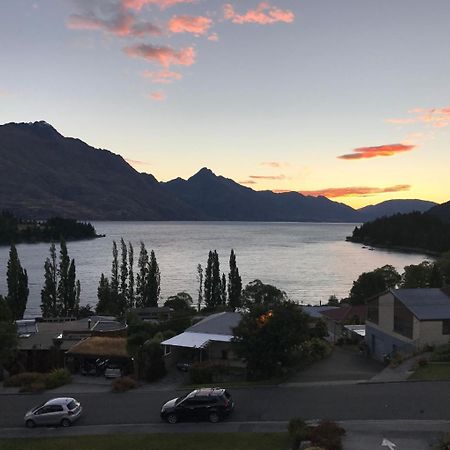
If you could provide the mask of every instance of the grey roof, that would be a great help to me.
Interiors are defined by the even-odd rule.
[[[325,311],[326,311],[339,308],[338,306],[334,306],[324,305],[322,306],[301,306],[302,311],[304,312],[312,318],[322,318],[322,317],[321,313]]]
[[[105,332],[108,331],[113,331],[122,330],[126,329],[126,326],[117,321],[106,321],[104,322],[99,322],[95,323],[92,327],[92,330],[97,331]]]
[[[412,312],[417,319],[422,320],[441,320],[450,319],[450,299],[441,289],[435,288],[419,288],[415,289],[391,289],[391,293],[407,308]]]
[[[233,335],[232,329],[238,325],[242,317],[241,313],[233,312],[221,312],[219,313],[213,314],[207,317],[196,324],[190,327],[184,331],[188,332],[205,333],[223,335]]]

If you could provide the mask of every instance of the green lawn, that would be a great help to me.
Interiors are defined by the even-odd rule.
[[[446,364],[427,364],[426,366],[420,367],[408,378],[414,380],[439,380],[450,379],[450,363]]]
[[[237,450],[286,450],[289,446],[289,438],[287,433],[195,433],[191,434],[164,434],[130,435],[123,434],[115,435],[73,437],[61,438],[44,438],[0,440],[0,450],[78,450],[82,449],[95,450],[121,450],[125,449],[142,450]]]

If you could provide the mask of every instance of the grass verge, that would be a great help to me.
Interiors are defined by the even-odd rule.
[[[77,450],[81,449],[98,450],[122,450],[129,447],[135,450],[208,450],[212,449],[217,450],[284,450],[289,447],[289,438],[287,433],[198,433],[186,434],[155,434],[127,435],[123,434],[113,435],[89,436],[58,438],[45,438],[23,439],[0,440],[0,450],[7,450]]]
[[[443,380],[450,379],[450,363],[446,364],[427,364],[426,366],[420,367],[408,378],[414,380]]]

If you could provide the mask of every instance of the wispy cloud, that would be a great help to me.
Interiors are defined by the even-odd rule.
[[[412,116],[404,118],[399,118],[387,119],[388,123],[404,125],[402,124],[408,124],[419,123],[428,124],[435,128],[441,128],[445,127],[450,126],[450,107],[446,107],[444,108],[430,108],[432,109],[419,108],[412,109],[408,113]]]
[[[213,22],[210,18],[203,16],[197,16],[181,15],[179,16],[173,16],[169,21],[168,26],[169,30],[173,33],[190,33],[196,35],[202,35],[206,34],[211,27]]]
[[[257,183],[255,180],[243,180],[238,182],[239,184],[248,185],[253,185]]]
[[[124,6],[131,9],[137,10],[141,10],[144,6],[149,5],[153,5],[159,7],[160,9],[164,9],[180,4],[186,4],[193,3],[193,0],[122,0]]]
[[[249,10],[243,14],[237,14],[232,4],[229,3],[224,5],[224,15],[226,19],[236,24],[243,24],[250,23],[262,25],[274,24],[278,22],[291,23],[294,21],[295,17],[294,13],[289,10],[283,10],[277,7],[271,5],[267,2],[262,2],[254,10]]]
[[[278,175],[250,175],[249,178],[253,180],[282,180],[286,179],[286,176],[282,174]]]
[[[219,37],[217,33],[211,33],[213,34],[209,35],[207,39],[210,41],[217,42],[219,41]]]
[[[338,156],[339,159],[348,160],[362,159],[366,159],[378,157],[384,157],[393,156],[397,154],[413,150],[417,146],[410,144],[390,144],[386,145],[377,146],[369,147],[362,147],[354,149],[351,153]]]
[[[125,161],[130,164],[130,165],[134,167],[137,166],[137,167],[144,166],[148,166],[152,165],[148,162],[143,161],[125,158]]]
[[[178,50],[168,46],[156,46],[149,44],[140,44],[126,47],[123,50],[129,57],[142,58],[148,61],[159,64],[164,67],[168,68],[173,65],[178,65],[189,66],[194,64],[196,56],[195,49],[192,47],[188,47]]]
[[[162,101],[166,100],[166,96],[164,92],[160,91],[154,91],[156,92],[152,92],[149,96],[150,99],[156,101]]]
[[[162,35],[161,28],[149,22],[138,22],[134,14],[119,4],[109,4],[107,8],[101,8],[94,2],[81,14],[74,14],[70,16],[67,22],[68,28],[82,30],[94,30],[122,37],[152,35]]]
[[[363,197],[372,196],[385,193],[390,193],[406,191],[410,190],[411,185],[394,185],[396,186],[384,187],[372,187],[362,186],[354,187],[356,186],[348,187],[328,188],[317,190],[304,190],[298,191],[300,194],[317,197],[318,196],[324,196],[328,198],[345,197]],[[282,190],[274,190],[274,192],[281,193],[290,191]]]
[[[144,71],[143,76],[150,79],[153,83],[164,84],[169,84],[175,81],[178,81],[182,79],[182,74],[173,71],[167,70],[162,70],[160,71]]]
[[[277,161],[264,161],[266,162],[261,162],[260,165],[262,166],[274,168],[280,168],[289,166],[289,164],[285,162]]]

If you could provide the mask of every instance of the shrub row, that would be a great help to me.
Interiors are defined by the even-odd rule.
[[[49,373],[25,372],[12,376],[4,381],[4,387],[19,387],[22,392],[39,392],[48,389],[54,389],[64,385],[70,383],[71,379],[70,372],[65,369],[55,369]]]
[[[310,441],[313,448],[331,450],[342,450],[342,438],[345,434],[345,430],[333,421],[322,421],[316,426],[308,426],[302,418],[292,418],[288,425],[288,431],[291,438],[293,450],[297,450],[303,441]]]
[[[115,392],[124,392],[128,391],[137,387],[137,383],[135,379],[134,379],[130,377],[127,376],[115,379],[112,383],[112,391]]]
[[[190,379],[193,384],[202,384],[213,383],[219,375],[222,375],[227,372],[228,368],[225,364],[219,362],[211,361],[206,361],[193,364],[189,371]]]

